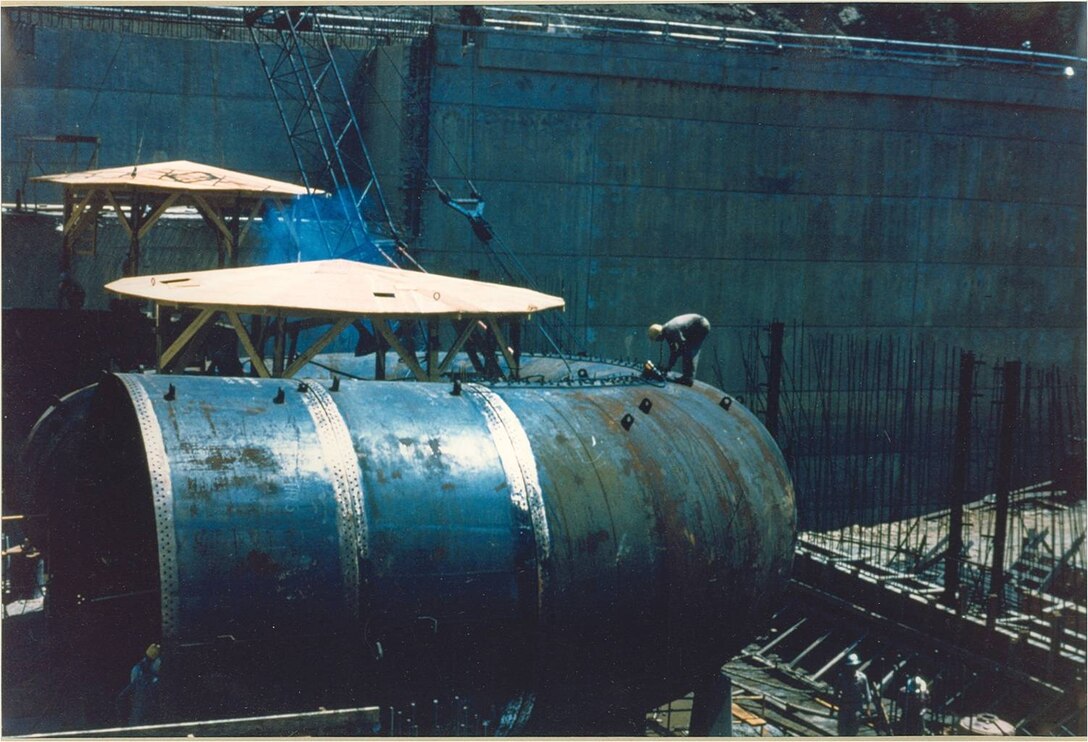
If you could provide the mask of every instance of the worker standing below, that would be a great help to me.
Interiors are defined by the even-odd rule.
[[[671,355],[661,372],[667,375],[678,359],[682,359],[682,375],[675,382],[691,386],[697,367],[698,356],[702,345],[710,331],[710,323],[706,318],[698,314],[691,313],[675,317],[664,324],[652,324],[648,329],[648,336],[651,341],[667,342]]]
[[[62,271],[59,276],[57,304],[59,309],[82,309],[85,301],[85,290],[71,276],[67,271]]]
[[[864,672],[860,669],[861,661],[857,654],[851,653],[845,659],[837,683],[837,700],[838,712],[837,735],[841,737],[858,736],[862,717],[867,714],[872,705],[872,695],[869,681]]]
[[[153,721],[162,661],[160,655],[160,644],[152,643],[146,650],[144,655],[133,667],[130,673],[130,682],[121,692],[118,697],[118,702],[127,696],[130,703],[128,722],[129,726],[138,726]]]
[[[900,689],[900,703],[901,711],[896,733],[905,736],[922,736],[927,733],[925,720],[929,710],[930,696],[927,684],[923,677],[913,676],[906,681],[904,687]]]

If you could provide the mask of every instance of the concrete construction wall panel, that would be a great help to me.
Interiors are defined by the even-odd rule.
[[[527,70],[514,72],[510,70],[471,66],[457,66],[463,74],[440,74],[435,77],[431,100],[434,105],[445,105],[479,101],[489,106],[504,108],[529,108],[540,111],[556,110],[560,111],[596,113],[598,109],[598,83],[592,79],[542,71]]]
[[[523,180],[530,172],[534,181],[571,184],[593,182],[595,163],[592,150],[595,137],[594,122],[590,116],[520,109],[514,110],[483,108],[477,109],[473,125],[475,140],[473,150],[475,170],[481,178],[496,180]],[[508,138],[513,130],[519,133],[515,139]]]
[[[814,261],[879,261],[895,255],[897,260],[910,259],[917,253],[914,229],[919,213],[918,205],[905,200],[844,196],[817,198],[799,194],[734,193],[706,190],[639,189],[637,195],[630,188],[604,187],[594,189],[595,230],[601,237],[593,243],[594,254],[631,258],[668,254],[699,261],[710,261],[734,259]],[[660,219],[661,212],[672,214],[671,220]]]
[[[537,254],[543,254],[566,258],[593,254],[595,239],[593,233],[582,226],[590,221],[593,206],[591,186],[579,185],[496,182],[474,179],[474,183],[486,196],[485,213],[501,241],[520,258]],[[427,193],[424,199],[424,217],[426,232],[425,251],[463,252],[482,249],[466,218],[441,203],[435,194]],[[468,188],[463,181],[451,180],[442,187],[454,190],[454,195],[466,195]]]
[[[804,317],[806,324],[834,328],[897,326],[910,326],[912,319],[911,292],[914,268],[911,264],[884,263],[877,264],[742,260],[717,262],[709,266],[693,260],[664,257],[641,260],[638,273],[632,273],[628,259],[600,259],[589,280],[589,294],[597,309],[590,314],[594,325],[644,329],[654,316],[674,316],[697,306],[714,326],[748,326],[755,317]],[[617,296],[617,289],[627,294],[621,301]]]
[[[758,122],[790,126],[841,129],[890,133],[926,131],[928,127],[926,119],[929,106],[925,99],[910,97],[901,98],[884,95],[847,95],[842,92],[805,90],[791,91],[769,88],[750,96],[758,110]]]
[[[616,78],[599,80],[595,87],[595,111],[603,115],[633,116],[749,124],[761,122],[760,98],[747,95],[744,88],[723,88],[719,86],[697,86],[674,84],[662,84],[657,80]]]
[[[1020,106],[1008,104],[996,104],[992,106],[980,106],[975,103],[966,101],[941,101],[939,105],[926,105],[927,128],[935,133],[954,134],[975,138],[992,137],[1059,142],[1069,144],[1085,144],[1084,111],[1071,108]]]
[[[930,342],[940,346],[950,346],[972,351],[987,364],[995,364],[1008,360],[1018,359],[1037,367],[1058,364],[1063,370],[1063,376],[1067,371],[1080,378],[1083,364],[1078,366],[1070,362],[1070,358],[1083,351],[1075,347],[1072,339],[1077,328],[1068,328],[1067,336],[1056,332],[1043,333],[1030,328],[957,327],[953,328],[935,327],[918,327],[913,330],[910,336],[916,340]]]
[[[4,181],[3,200],[13,200],[18,182],[7,173],[21,173],[19,158],[25,154],[14,138],[18,135],[84,134],[101,137],[99,163],[101,167],[160,160],[189,159],[294,182],[299,180],[268,86],[253,48],[248,44],[148,37],[133,34],[93,33],[37,27],[33,55],[6,54],[2,98]],[[34,155],[47,173],[51,156],[62,166],[67,151],[56,155],[45,145],[37,145]]]
[[[443,137],[474,179],[485,175],[492,193],[508,194],[513,181],[530,202],[533,192],[556,207],[555,193],[574,189],[589,193],[590,206],[571,213],[543,206],[549,228],[593,255],[587,285],[585,333],[594,353],[621,355],[650,319],[693,310],[703,311],[715,326],[743,327],[773,318],[844,330],[859,327],[872,334],[936,327],[947,343],[978,326],[1002,329],[1018,322],[1073,338],[1059,357],[1075,363],[1083,358],[1083,330],[1071,329],[1069,303],[1083,309],[1083,281],[1062,279],[1061,267],[1084,265],[1083,81],[1012,71],[840,58],[805,58],[541,35],[479,32],[473,45],[463,46],[461,35],[439,31],[432,107]],[[491,196],[488,217],[503,222],[503,235],[522,232],[524,249],[547,252],[548,234],[530,211],[504,217],[507,206]],[[719,341],[736,355],[738,339],[722,335]]]
[[[1060,206],[1009,202],[942,200],[927,201],[922,209],[918,231],[921,248],[920,259],[926,262],[966,262],[994,267],[1023,265],[1083,267],[1084,242],[1076,236],[1085,233],[1085,211],[1075,206]]]
[[[387,197],[401,214],[406,166],[423,153],[429,174],[455,196],[467,195],[470,179],[488,200],[485,215],[542,289],[567,298],[568,319],[591,354],[620,356],[657,350],[644,341],[644,324],[694,309],[710,317],[730,389],[744,380],[738,357],[748,327],[774,319],[866,333],[924,333],[984,353],[1003,342],[1075,365],[1084,363],[1085,162],[1084,81],[1032,72],[700,48],[681,45],[477,30],[467,45],[460,29],[438,28],[435,36],[426,153],[405,142],[411,69],[405,47],[387,46],[372,53],[358,110]],[[34,58],[5,50],[2,120],[5,200],[12,200],[19,170],[14,134],[76,132],[103,136],[102,166],[182,157],[287,180],[298,180],[278,115],[251,45],[232,42],[187,41],[39,28]],[[423,193],[420,254],[427,269],[498,279],[493,262],[466,222],[428,190]],[[166,267],[187,258],[214,259],[214,244],[203,231],[161,237]],[[123,236],[100,240],[111,274],[123,255]],[[362,56],[338,51],[348,79],[360,70]],[[179,253],[182,240],[201,241],[202,251]],[[60,236],[43,228],[32,239],[56,239]]]
[[[996,270],[987,266],[945,263],[941,264],[920,264],[918,268],[916,324],[965,328],[1036,328],[1040,331],[1053,331],[1056,338],[1063,331],[1083,326],[1073,308],[1084,304],[1085,283],[1083,271],[1072,277],[1067,267],[1019,266]]]

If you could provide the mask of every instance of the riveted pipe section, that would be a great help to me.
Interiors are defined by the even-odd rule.
[[[199,645],[225,635],[247,642],[316,634],[336,636],[403,658],[418,671],[439,655],[456,658],[445,672],[453,684],[464,667],[503,664],[503,681],[533,695],[538,718],[552,718],[554,730],[579,728],[563,715],[587,701],[632,714],[686,691],[749,641],[785,586],[792,556],[795,521],[792,484],[778,448],[751,412],[706,385],[465,385],[454,395],[449,384],[344,381],[333,392],[327,382],[116,374],[100,384],[87,423],[82,480],[87,485],[65,496],[73,513],[84,517],[84,532],[59,559],[58,606],[76,616],[104,589],[155,593],[155,616],[163,637],[177,646]],[[124,579],[79,565],[102,564],[102,550],[123,542],[131,555],[143,549],[155,568],[125,568]],[[397,631],[422,625],[429,640],[397,643]],[[482,653],[483,644],[502,645],[502,652]],[[106,507],[112,517],[90,516]]]

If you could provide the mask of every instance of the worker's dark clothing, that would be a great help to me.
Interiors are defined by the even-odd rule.
[[[872,698],[870,686],[867,676],[860,669],[844,668],[838,679],[838,721],[837,732],[838,736],[858,736],[862,716],[872,704]]]
[[[683,360],[681,382],[691,382],[694,377],[698,356],[702,345],[710,330],[710,324],[705,317],[692,313],[678,316],[670,320],[662,326],[661,336],[671,349],[669,359],[663,370],[667,374],[679,358]]]
[[[897,735],[910,736],[921,736],[926,734],[925,721],[930,701],[928,691],[922,691],[908,692],[905,688],[901,690],[901,712],[896,731]]]
[[[136,726],[153,721],[157,687],[161,665],[161,658],[152,659],[145,655],[132,669],[130,673],[130,682],[121,693],[119,698],[129,696],[130,706],[128,720],[129,726]]]
[[[85,292],[83,288],[65,272],[61,274],[58,286],[58,307],[62,309],[82,309],[85,301]]]
[[[489,223],[484,219],[483,214],[486,203],[480,194],[474,191],[469,199],[453,199],[439,187],[438,194],[443,203],[449,206],[466,217],[469,221],[474,233],[482,242],[487,243],[495,236]]]

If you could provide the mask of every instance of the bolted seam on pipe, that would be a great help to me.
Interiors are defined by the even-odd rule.
[[[535,459],[528,437],[517,416],[504,400],[487,387],[477,384],[465,384],[462,389],[479,404],[498,454],[511,491],[511,501],[518,511],[528,516],[533,532],[536,561],[537,609],[542,612],[546,579],[546,567],[551,551],[550,537]]]
[[[320,445],[330,473],[337,510],[337,528],[340,545],[340,563],[344,586],[344,596],[350,613],[358,618],[360,605],[360,561],[368,558],[368,530],[364,514],[361,476],[350,432],[330,393],[320,384],[308,385],[300,395],[314,423]]]
[[[128,375],[116,375],[130,395],[139,425],[146,455],[154,505],[159,564],[162,637],[169,640],[177,637],[180,594],[176,536],[173,507],[174,502],[169,463],[159,422],[146,389]]]

